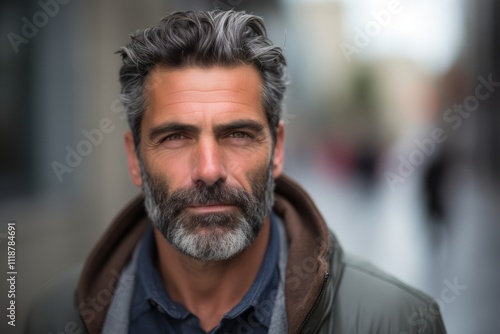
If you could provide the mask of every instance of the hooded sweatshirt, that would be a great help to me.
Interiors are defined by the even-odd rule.
[[[438,306],[431,298],[384,273],[368,263],[345,255],[336,238],[330,230],[309,195],[289,177],[283,175],[276,180],[274,212],[279,216],[283,224],[283,235],[287,246],[280,255],[285,254],[283,295],[281,299],[284,307],[273,312],[284,312],[283,316],[273,314],[273,318],[286,319],[286,326],[274,327],[285,333],[396,333],[446,333]],[[26,333],[45,333],[66,331],[66,333],[101,333],[106,323],[106,317],[114,300],[120,297],[124,287],[129,286],[134,273],[133,262],[134,250],[151,223],[145,211],[143,197],[139,196],[126,206],[109,227],[88,257],[82,269],[76,267],[54,281],[37,300],[31,309]]]

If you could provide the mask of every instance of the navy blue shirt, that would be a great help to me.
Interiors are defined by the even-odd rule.
[[[129,333],[187,333],[191,334],[206,333],[200,326],[199,319],[181,304],[172,300],[164,287],[159,273],[155,265],[157,257],[157,250],[152,227],[150,227],[144,237],[138,256],[136,279],[130,312]],[[278,260],[279,254],[279,238],[275,219],[271,215],[271,222],[270,237],[265,256],[255,280],[250,288],[239,303],[224,315],[220,323],[208,333],[210,334],[227,333],[268,333],[279,280]]]

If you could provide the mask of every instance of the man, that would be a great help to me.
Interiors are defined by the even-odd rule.
[[[281,106],[285,89],[285,61],[282,50],[268,41],[261,18],[243,13],[215,11],[211,12],[179,12],[168,15],[158,25],[135,34],[129,44],[120,51],[123,61],[120,76],[123,100],[131,129],[124,137],[132,183],[143,189],[143,194],[124,209],[92,252],[79,274],[71,273],[59,280],[42,297],[31,313],[28,332],[153,333],[445,333],[438,306],[429,298],[365,263],[349,259],[344,253],[310,198],[302,188],[282,173],[284,160],[284,125],[280,120]]]

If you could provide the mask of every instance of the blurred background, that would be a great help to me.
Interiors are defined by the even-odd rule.
[[[139,192],[129,180],[122,138],[128,127],[118,100],[119,86],[117,79],[120,59],[114,52],[128,41],[128,34],[155,24],[165,14],[173,10],[233,8],[263,16],[272,41],[285,49],[291,80],[286,99],[286,172],[299,181],[311,194],[346,251],[368,259],[391,274],[437,298],[449,333],[498,333],[500,261],[500,113],[500,40],[500,3],[493,0],[336,0],[251,1],[247,0],[185,1],[149,0],[140,1],[1,0],[0,5],[0,265],[7,272],[7,222],[16,221],[17,311],[16,328],[7,325],[5,315],[0,323],[0,333],[21,333],[29,304],[49,280],[73,264],[82,261],[118,211]],[[101,127],[106,122],[111,130],[90,145],[86,134]],[[8,304],[6,279],[0,280],[0,299],[3,310]],[[447,288],[452,284],[461,286],[452,293]]]

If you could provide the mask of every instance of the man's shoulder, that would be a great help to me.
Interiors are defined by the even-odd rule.
[[[344,259],[344,267],[343,280],[351,284],[356,285],[361,289],[356,289],[355,291],[378,297],[384,296],[389,299],[392,296],[420,306],[428,305],[434,303],[433,299],[426,294],[404,283],[398,279],[383,271],[371,263],[367,261],[350,254],[345,254]]]
[[[438,306],[432,298],[420,291],[411,287],[374,266],[368,262],[350,255],[344,255],[342,275],[333,307],[337,316],[338,321],[343,324],[343,328],[357,328],[356,332],[417,333],[445,333],[444,327]]]
[[[27,319],[25,333],[57,333],[61,332],[70,333],[85,333],[77,308],[75,301],[75,292],[82,266],[81,263],[66,270],[46,285],[42,292],[38,295],[35,301],[31,305]]]

